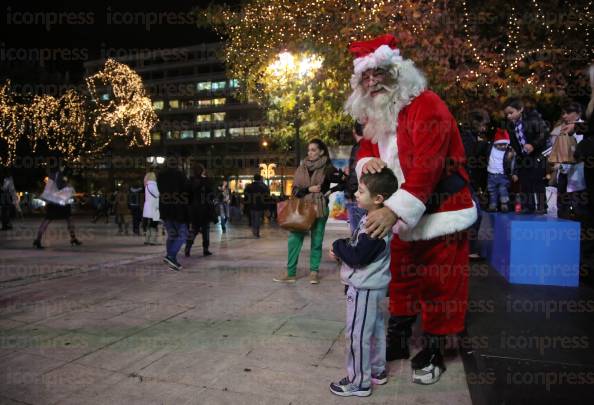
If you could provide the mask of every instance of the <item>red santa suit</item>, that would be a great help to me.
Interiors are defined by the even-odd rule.
[[[398,216],[391,245],[391,255],[390,314],[398,316],[408,316],[420,313],[424,331],[436,335],[454,334],[463,330],[468,296],[468,239],[465,230],[476,221],[477,213],[467,184],[469,176],[464,169],[465,154],[461,138],[454,118],[443,101],[433,91],[423,90],[398,112],[396,128],[393,135],[377,137],[377,144],[365,138],[361,141],[358,156],[357,171],[359,176],[364,165],[372,158],[380,158],[397,176],[400,187],[384,204]],[[428,213],[426,204],[452,175],[458,176],[463,185],[452,193],[442,195]],[[364,70],[378,66],[378,54],[386,49],[374,51],[355,59],[355,73],[352,84],[359,80],[356,76]]]

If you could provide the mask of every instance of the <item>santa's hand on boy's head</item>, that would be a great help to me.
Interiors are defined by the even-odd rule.
[[[387,167],[387,164],[385,162],[378,158],[372,158],[362,166],[362,172],[363,174],[370,173],[372,174],[381,172],[383,168]]]

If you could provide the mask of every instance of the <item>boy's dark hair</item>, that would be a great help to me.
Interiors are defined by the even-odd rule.
[[[578,113],[581,117],[581,115],[583,111],[582,107],[579,103],[571,101],[567,101],[563,106],[561,111],[569,113],[573,112]]]
[[[382,195],[387,200],[398,188],[398,181],[392,170],[388,168],[383,168],[381,172],[372,174],[370,173],[363,174],[360,179],[360,182],[364,183],[368,189],[372,197],[378,195]]]
[[[511,107],[517,110],[520,110],[525,107],[523,101],[518,98],[514,97],[511,97],[504,101],[503,107],[504,109],[508,107]]]

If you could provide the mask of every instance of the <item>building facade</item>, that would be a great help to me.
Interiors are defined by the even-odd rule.
[[[240,192],[256,173],[261,173],[267,180],[275,194],[287,193],[291,187],[294,161],[287,161],[287,154],[271,153],[268,149],[268,135],[264,111],[254,102],[242,101],[240,97],[241,85],[240,79],[227,77],[226,68],[220,56],[224,46],[221,42],[162,50],[150,50],[116,60],[133,68],[142,78],[159,119],[158,125],[152,130],[150,146],[133,150],[114,147],[111,151],[111,158],[118,160],[122,154],[135,156],[148,164],[157,164],[166,156],[180,156],[189,174],[193,164],[202,163],[211,177],[228,179],[232,190]],[[102,68],[105,60],[96,60],[85,63],[86,76],[91,75]],[[113,181],[124,180],[134,171],[115,171]],[[102,97],[110,97],[107,91]]]

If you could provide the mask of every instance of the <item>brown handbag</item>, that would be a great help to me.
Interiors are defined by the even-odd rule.
[[[574,154],[577,143],[576,139],[572,136],[564,134],[560,134],[557,138],[552,148],[551,153],[548,158],[549,163],[575,163]]]
[[[317,210],[314,203],[300,198],[293,198],[277,203],[277,220],[280,227],[287,230],[297,232],[306,232],[310,230],[317,217]]]

